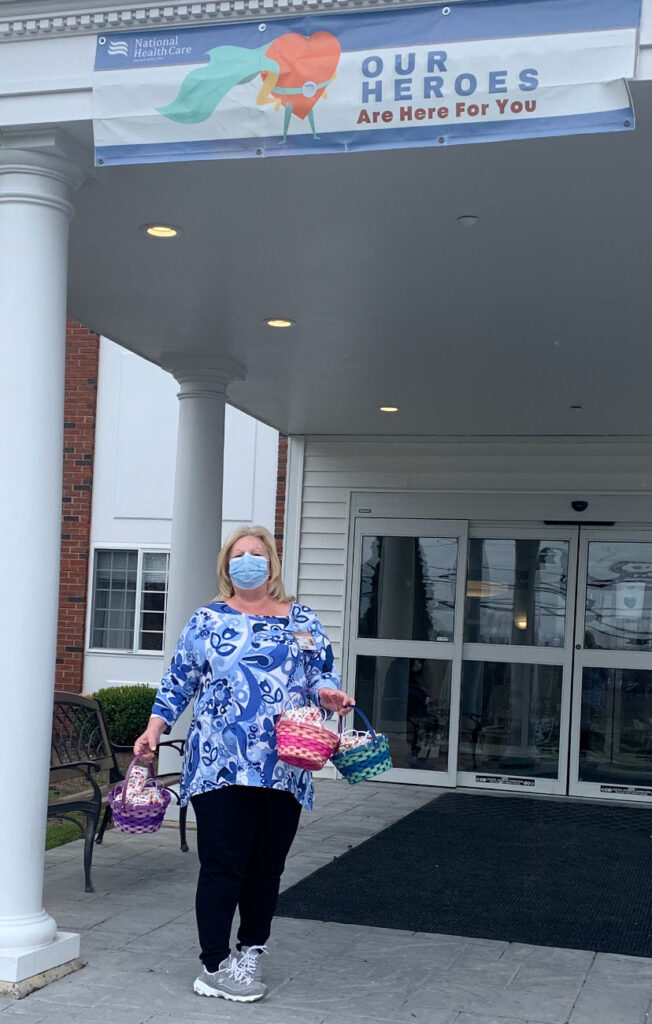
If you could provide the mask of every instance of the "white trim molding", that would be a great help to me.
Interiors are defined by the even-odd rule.
[[[425,5],[407,0],[202,0],[198,2],[119,5],[94,5],[86,0],[84,4],[48,5],[46,0],[28,3],[13,0],[4,4],[0,16],[0,42],[70,34],[93,34],[104,31],[117,31],[152,30],[221,22],[228,22],[280,18],[295,15],[355,11],[370,9],[378,10]],[[469,0],[449,0],[449,3],[461,3]]]
[[[283,563],[283,581],[287,593],[297,594],[298,586],[303,487],[305,439],[302,435],[291,435],[288,439],[288,446],[286,476],[286,493],[284,519]]]

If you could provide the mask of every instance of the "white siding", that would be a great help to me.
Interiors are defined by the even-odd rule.
[[[92,525],[92,543],[136,543],[169,545],[170,539],[176,453],[178,414],[177,384],[170,374],[103,337],[100,348]],[[278,453],[278,432],[228,405],[225,411],[223,493],[223,537],[238,524],[262,523],[274,532]]]
[[[169,373],[102,337],[100,351],[91,542],[92,547],[154,547],[169,548],[175,471],[178,415],[177,383]],[[222,538],[238,525],[261,523],[274,532],[278,455],[278,432],[228,405],[225,411]],[[93,692],[102,687],[136,681],[158,684],[163,671],[163,655],[114,653],[86,649],[83,692]],[[89,617],[92,598],[89,580]],[[92,575],[93,557],[88,566]]]
[[[436,517],[436,492],[547,492],[551,494],[652,494],[652,441],[648,439],[589,439],[465,440],[337,438],[305,438],[300,517],[298,599],[316,609],[330,635],[339,664],[342,658],[346,579],[348,560],[349,510],[351,492],[434,492],[432,515]]]

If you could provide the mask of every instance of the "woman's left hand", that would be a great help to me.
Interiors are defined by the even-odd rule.
[[[319,700],[322,707],[327,710],[337,712],[340,716],[344,716],[352,710],[355,705],[355,700],[343,691],[335,688],[323,687],[319,691]]]

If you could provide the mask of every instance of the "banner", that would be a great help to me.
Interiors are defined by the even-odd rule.
[[[486,0],[479,2],[189,28],[101,35],[97,40],[93,95],[96,165],[333,152],[437,145],[633,129],[634,117],[626,79],[635,76],[641,0]]]

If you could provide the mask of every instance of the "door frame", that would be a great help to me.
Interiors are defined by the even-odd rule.
[[[584,535],[588,536],[586,520],[604,522],[606,535],[613,538],[616,530],[633,538],[636,532],[642,532],[648,540],[652,531],[652,495],[583,490],[581,494],[562,491],[466,491],[382,490],[357,488],[348,491],[348,530],[345,550],[350,555],[346,557],[342,660],[346,692],[354,694],[355,672],[351,673],[351,651],[357,624],[357,607],[359,559],[349,557],[356,552],[356,524],[367,519],[385,519],[392,522],[409,520],[462,521],[487,524],[487,528],[544,529],[547,521],[572,529],[581,527]],[[578,700],[581,701],[581,691],[573,678],[571,693],[570,721],[564,737],[560,735],[560,746],[565,741],[568,752],[567,765],[568,791],[572,796],[624,800],[645,800],[642,796],[623,794],[599,794],[595,792],[596,784],[577,784],[571,788],[574,768],[579,756],[579,731],[573,732]],[[451,781],[442,783],[432,777],[434,773],[409,769],[396,769],[401,778],[384,775],[378,779],[413,784],[454,787],[460,784],[455,773]],[[454,741],[456,760],[459,735],[459,717],[456,736],[449,736],[449,769]],[[572,504],[577,497],[588,500],[589,510],[576,512]],[[576,609],[579,599],[578,587],[580,550],[578,551],[575,597]],[[456,709],[450,709],[459,716],[459,701]]]
[[[346,652],[346,677],[354,694],[357,656],[366,654],[451,662],[451,677],[449,705],[448,763],[446,772],[406,768],[393,768],[382,776],[384,781],[393,782],[454,787],[458,750],[464,590],[466,577],[460,567],[466,565],[467,543],[467,522],[458,520],[415,519],[368,517],[356,519],[353,540],[353,553],[349,611],[350,629]],[[362,537],[369,536],[407,536],[455,537],[458,541],[453,642],[397,640],[362,639],[357,636],[357,628],[360,593]]]
[[[584,667],[626,668],[652,670],[652,664],[645,665],[643,658],[652,663],[652,652],[633,652],[610,650],[589,649],[584,646],[586,601],[589,544],[593,541],[612,542],[627,541],[652,543],[652,528],[647,530],[618,524],[617,534],[612,526],[607,529],[587,528],[580,529],[580,543],[578,557],[578,576],[574,660],[573,699],[570,732],[571,743],[570,748],[568,793],[573,796],[652,803],[652,786],[603,782],[584,782],[579,779],[580,736],[582,695],[582,679]]]
[[[463,661],[490,661],[515,664],[561,665],[562,671],[559,736],[558,776],[554,779],[522,776],[494,771],[457,771],[457,785],[463,787],[552,794],[567,794],[568,759],[573,663],[573,643],[575,632],[576,574],[579,529],[575,526],[513,525],[498,526],[494,523],[471,522],[469,526],[469,538],[508,540],[530,539],[544,541],[566,541],[568,545],[568,570],[566,590],[566,609],[563,647],[516,646],[507,644],[465,643],[463,647]]]

